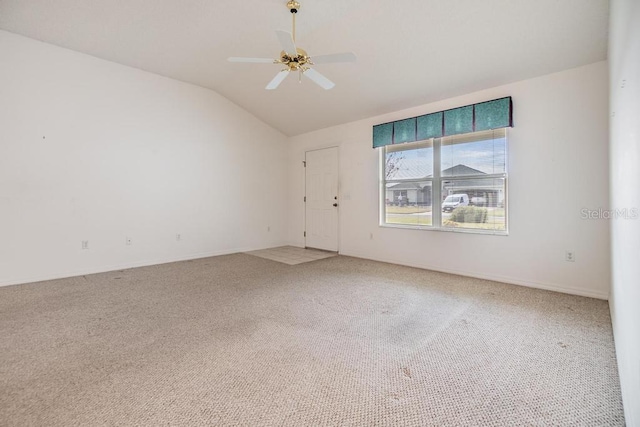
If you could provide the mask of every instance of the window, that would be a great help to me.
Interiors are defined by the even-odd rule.
[[[381,226],[407,227],[501,234],[507,234],[507,155],[506,128],[487,131],[431,139],[417,142],[385,146],[381,151]]]

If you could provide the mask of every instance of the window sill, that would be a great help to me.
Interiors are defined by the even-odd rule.
[[[452,233],[475,234],[485,235],[502,236],[508,236],[509,234],[508,230],[503,231],[501,230],[489,230],[475,229],[453,228],[449,228],[429,226],[417,226],[385,223],[381,223],[378,227],[385,228],[403,229],[412,230],[426,231],[447,232]]]

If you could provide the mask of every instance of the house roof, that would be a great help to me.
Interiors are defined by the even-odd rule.
[[[481,175],[486,173],[462,164],[459,164],[452,167],[442,170],[442,176],[451,176],[472,175]]]
[[[388,176],[386,180],[394,180],[430,178],[434,175],[430,165],[418,158],[407,158],[399,161],[398,165],[398,169]],[[452,167],[442,170],[442,177],[450,176],[483,175],[486,173],[463,164],[459,164]]]
[[[419,190],[423,188],[428,184],[424,183],[412,182],[402,182],[398,183],[391,183],[387,184],[387,189],[392,190]]]

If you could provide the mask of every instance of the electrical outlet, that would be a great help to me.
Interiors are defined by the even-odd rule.
[[[132,239],[130,237],[126,237],[126,245],[132,245]]]
[[[89,249],[88,242],[87,240],[83,240],[81,244],[81,246],[83,250],[88,249]]]
[[[176,234],[176,241],[180,241],[181,239],[181,234]]]
[[[565,254],[565,260],[569,262],[575,262],[575,254],[573,251],[567,250]]]

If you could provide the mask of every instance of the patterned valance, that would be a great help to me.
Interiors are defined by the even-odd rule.
[[[373,126],[373,147],[376,148],[388,145],[405,143],[446,136],[507,127],[513,127],[513,106],[511,96],[494,100],[434,113]]]

